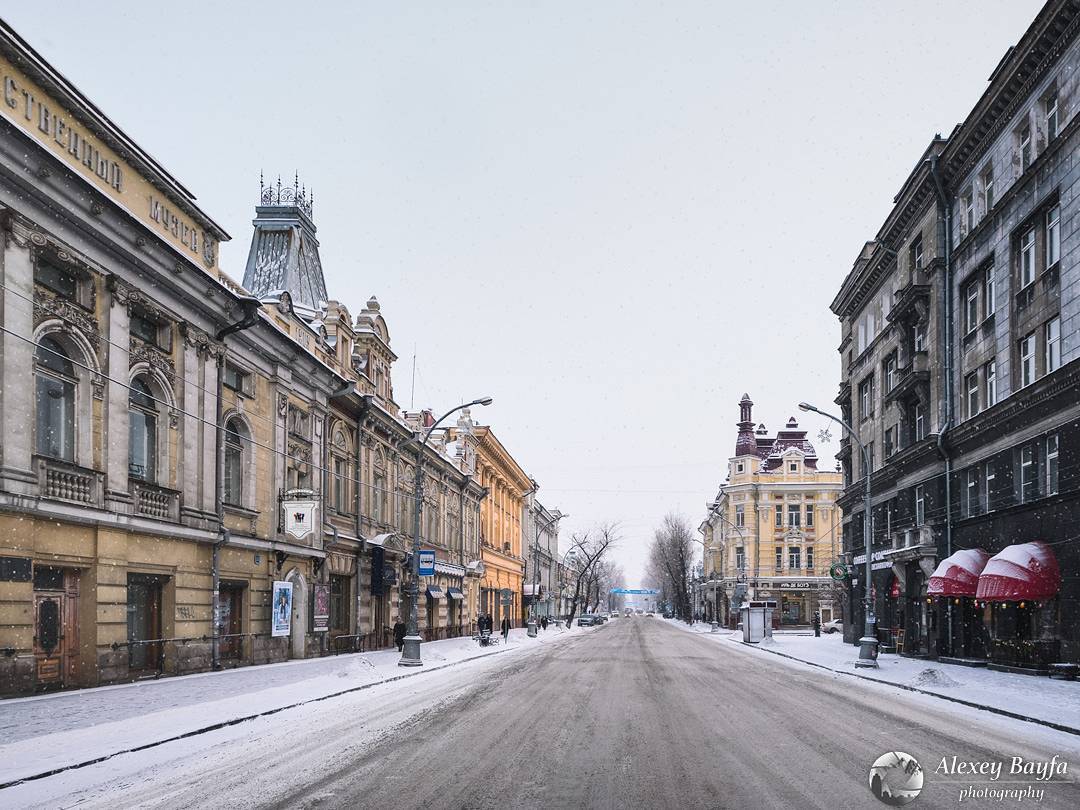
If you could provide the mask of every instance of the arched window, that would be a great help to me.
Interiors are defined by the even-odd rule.
[[[349,440],[343,428],[339,426],[334,430],[330,449],[331,461],[330,471],[332,484],[331,489],[333,507],[339,514],[352,514],[352,509],[350,464],[351,448]]]
[[[129,397],[129,476],[152,482],[156,480],[157,470],[157,456],[158,404],[144,374],[132,380]]]
[[[223,501],[234,506],[243,506],[245,453],[249,440],[247,428],[239,418],[234,417],[226,421],[224,439],[224,460]]]
[[[75,462],[75,412],[77,379],[73,365],[67,353],[58,341],[51,337],[46,336],[41,338],[35,354],[36,420],[36,448],[38,454],[70,462]]]

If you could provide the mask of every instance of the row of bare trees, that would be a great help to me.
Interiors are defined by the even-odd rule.
[[[611,588],[625,586],[625,580],[621,569],[609,556],[620,539],[616,525],[608,524],[591,531],[573,535],[571,551],[565,555],[566,564],[570,572],[570,583],[573,589],[568,620],[571,625],[579,610],[586,613],[597,611],[602,604],[606,605]]]
[[[655,532],[650,547],[645,573],[645,584],[660,591],[660,602],[670,605],[677,617],[689,622],[693,622],[693,613],[691,591],[692,569],[695,551],[693,531],[684,517],[669,513]]]

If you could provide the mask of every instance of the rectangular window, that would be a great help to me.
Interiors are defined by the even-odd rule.
[[[798,547],[789,547],[789,568],[792,570],[797,570],[801,568],[801,549]]]
[[[985,408],[993,407],[997,401],[996,361],[992,360],[985,364],[983,369],[984,391]]]
[[[800,527],[801,519],[801,509],[799,504],[788,504],[788,527]]]
[[[230,363],[226,363],[224,368],[222,380],[224,386],[234,391],[246,394],[250,394],[250,383],[251,375],[241,370]]]
[[[129,326],[130,334],[149,344],[157,345],[160,327],[157,323],[145,316],[134,312],[130,317]]]
[[[742,571],[746,569],[745,551],[744,547],[736,547],[736,566],[738,570]]]
[[[1059,368],[1061,364],[1060,327],[1060,317],[1056,317],[1047,322],[1045,329],[1045,350],[1044,354],[1045,372],[1049,373]]]
[[[918,441],[925,439],[926,435],[925,409],[921,403],[917,402],[914,407],[915,440]]]
[[[337,511],[343,513],[350,513],[347,492],[347,464],[346,460],[340,457],[335,457],[333,461],[334,478],[333,485],[334,506]]]
[[[1058,470],[1059,440],[1057,434],[1049,434],[1046,440],[1046,495],[1053,495],[1058,493]]]
[[[1022,235],[1020,243],[1020,284],[1021,288],[1026,287],[1035,281],[1035,233],[1034,229],[1030,229]]]
[[[39,261],[34,267],[34,277],[36,281],[66,299],[74,301],[78,299],[78,280],[76,275],[70,271],[48,261]]]
[[[1020,386],[1024,387],[1034,382],[1035,376],[1035,335],[1032,333],[1022,339],[1019,343],[1020,369]]]
[[[886,392],[890,391],[895,387],[897,380],[897,356],[895,352],[886,357],[884,368],[884,382]]]
[[[883,436],[883,441],[885,458],[891,457],[899,448],[898,436],[899,432],[897,424],[885,429]]]
[[[745,510],[744,505],[740,504],[735,506],[735,525],[740,528],[745,526]]]
[[[783,546],[775,546],[775,571],[782,571],[783,555]]]
[[[920,485],[915,488],[915,526],[923,526],[925,522],[925,491],[923,486]]]
[[[775,527],[783,527],[783,507],[780,503],[774,506],[775,516]]]
[[[980,513],[979,501],[980,495],[980,490],[979,471],[978,467],[972,467],[967,470],[967,476],[965,500],[965,511],[967,516],[974,516]]]
[[[861,421],[870,418],[873,414],[873,377],[871,376],[863,380],[859,385],[858,391],[859,399],[859,414]]]
[[[995,200],[994,191],[994,175],[992,166],[988,166],[982,174],[983,208],[984,215],[988,215],[991,211],[994,205]]]
[[[1051,208],[1047,214],[1046,223],[1046,264],[1047,268],[1053,267],[1060,260],[1060,206],[1056,205]]]
[[[806,550],[806,568],[807,572],[813,571],[814,567],[814,551],[813,547],[808,547]]]
[[[1026,125],[1018,132],[1018,144],[1021,163],[1022,171],[1026,171],[1032,163],[1032,152],[1031,131],[1030,126]]]
[[[1036,458],[1034,445],[1027,445],[1021,449],[1021,503],[1028,503],[1038,498],[1038,478]]]
[[[912,269],[916,271],[921,270],[923,266],[923,245],[921,235],[912,242],[910,250],[910,256]]]
[[[917,353],[925,351],[926,333],[925,325],[920,324],[915,327],[913,334],[913,351]]]
[[[978,308],[980,296],[980,287],[977,280],[968,283],[965,294],[964,323],[965,333],[970,332],[976,328],[979,322],[978,312]]]
[[[808,504],[805,508],[805,524],[807,528],[812,528],[814,525],[814,508],[813,504]]]
[[[974,372],[969,374],[965,378],[966,382],[965,386],[966,396],[967,413],[968,417],[973,417],[979,413],[979,383],[978,374]]]
[[[983,282],[982,311],[984,320],[994,315],[996,309],[995,292],[994,270],[991,265],[984,270]]]
[[[1044,99],[1044,104],[1046,124],[1047,140],[1049,142],[1055,139],[1058,133],[1058,100],[1056,88]]]
[[[970,187],[962,197],[963,217],[963,221],[966,225],[966,233],[971,233],[974,228],[975,220],[975,197]]]
[[[994,507],[992,495],[996,478],[996,471],[993,462],[987,462],[983,482],[983,501],[987,512],[992,511]]]

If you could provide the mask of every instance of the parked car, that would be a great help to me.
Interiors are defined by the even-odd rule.
[[[649,617],[651,617],[655,616],[655,613],[652,611],[648,611],[645,615]]]
[[[607,616],[604,614],[596,614],[594,617],[595,623],[600,624],[604,624],[607,620]]]
[[[614,611],[610,613],[610,618],[619,618],[620,614],[616,611]]]
[[[597,624],[596,617],[592,615],[588,614],[583,614],[577,619],[578,626],[593,626]]]
[[[843,631],[843,625],[842,620],[838,619],[831,620],[833,621],[826,622],[821,625],[821,631],[825,633],[834,633]]]

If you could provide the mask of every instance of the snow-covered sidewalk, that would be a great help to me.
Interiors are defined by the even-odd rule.
[[[741,648],[776,654],[838,672],[896,685],[945,698],[1066,728],[1080,734],[1080,681],[1070,682],[1050,679],[1046,676],[1023,675],[888,654],[880,655],[878,669],[857,669],[854,662],[858,657],[858,647],[843,643],[841,634],[806,635],[778,632],[760,644],[742,644],[741,634],[722,629],[713,635],[708,624],[696,623],[693,627],[671,621],[687,631],[701,633],[721,642],[738,644]]]
[[[125,751],[135,749],[270,712],[386,682],[416,676],[454,664],[490,655],[533,652],[552,642],[578,634],[579,630],[550,628],[530,640],[525,629],[512,629],[508,643],[482,649],[471,637],[422,644],[423,668],[399,668],[400,653],[391,650],[301,660],[0,701],[0,785]]]

